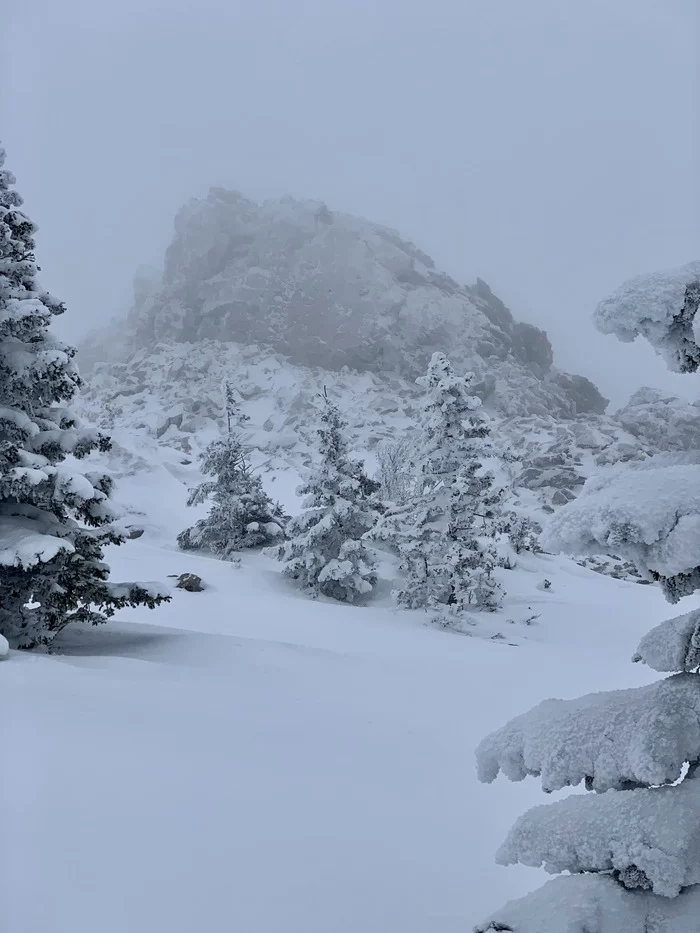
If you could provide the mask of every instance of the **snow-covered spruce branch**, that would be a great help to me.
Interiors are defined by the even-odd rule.
[[[547,700],[484,739],[476,752],[480,780],[492,782],[501,771],[514,781],[539,776],[546,792],[581,783],[596,793],[534,808],[518,820],[497,855],[503,864],[520,863],[573,873],[505,906],[477,928],[475,932],[556,933],[698,933],[700,902],[700,617],[698,610],[658,625],[642,641],[633,659],[673,675],[645,687],[590,695],[573,700]],[[700,588],[700,463],[696,457],[677,464],[663,456],[632,468],[610,470],[587,482],[581,495],[554,515],[545,544],[577,553],[610,549],[632,558],[651,578],[658,579],[671,602]],[[673,272],[644,277],[627,284],[597,309],[599,327],[626,340],[644,335],[678,372],[695,372],[700,365],[699,323],[695,320],[700,302],[700,262]]]

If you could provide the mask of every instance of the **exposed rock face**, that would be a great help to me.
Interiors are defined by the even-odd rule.
[[[235,192],[213,187],[206,199],[189,201],[176,216],[174,238],[166,253],[162,284],[155,286],[151,271],[140,270],[135,285],[135,302],[129,321],[86,341],[80,352],[84,367],[105,358],[105,346],[122,346],[123,358],[154,345],[210,340],[268,347],[297,364],[338,371],[346,366],[357,371],[399,375],[411,380],[421,373],[434,350],[447,351],[456,368],[475,371],[483,399],[506,415],[540,414],[567,417],[604,410],[606,402],[589,381],[554,370],[552,348],[544,331],[518,321],[482,280],[467,288],[436,269],[432,259],[394,231],[353,216],[329,211],[323,203],[285,199],[257,204]]]

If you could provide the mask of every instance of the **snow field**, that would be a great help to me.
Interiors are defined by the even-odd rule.
[[[539,885],[542,872],[524,868],[500,869],[491,859],[516,817],[541,799],[536,782],[485,787],[476,782],[473,750],[483,736],[540,699],[650,682],[653,673],[628,661],[641,635],[668,612],[658,588],[615,581],[555,557],[530,558],[510,574],[504,617],[532,607],[541,617],[533,627],[504,626],[519,633],[516,645],[441,631],[425,624],[425,615],[391,609],[385,586],[377,603],[364,607],[307,599],[281,577],[278,564],[258,554],[243,554],[241,567],[176,550],[172,533],[192,520],[193,509],[183,509],[184,489],[165,469],[125,480],[121,498],[149,506],[152,523],[143,537],[109,553],[115,579],[161,579],[189,570],[201,575],[207,588],[200,594],[173,590],[173,601],[153,613],[128,609],[110,625],[64,632],[59,653],[50,656],[12,652],[1,668],[0,700],[9,711],[1,730],[5,764],[0,808],[6,861],[0,874],[7,932],[133,933],[244,930],[259,933],[384,933],[463,932],[500,904]],[[553,584],[546,592],[537,587],[545,575]]]

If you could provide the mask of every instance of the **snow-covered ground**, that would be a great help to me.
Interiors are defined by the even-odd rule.
[[[162,580],[189,570],[202,575],[205,592],[173,591],[172,602],[156,611],[127,611],[106,627],[66,631],[56,655],[13,653],[0,663],[2,766],[0,873],[1,928],[11,933],[175,933],[244,931],[248,933],[462,933],[500,904],[540,884],[540,871],[495,866],[492,856],[518,814],[543,799],[536,782],[477,784],[472,751],[485,734],[541,699],[646,683],[654,673],[628,661],[642,633],[671,613],[657,588],[613,580],[558,557],[529,557],[507,577],[506,616],[541,615],[534,625],[505,624],[503,640],[467,637],[429,627],[421,614],[392,610],[385,591],[368,608],[308,600],[279,575],[277,564],[259,554],[245,554],[239,567],[176,550],[173,535],[192,520],[181,479],[161,467],[125,480],[120,496],[148,514],[146,534],[110,554],[114,579]],[[676,613],[694,607],[684,599]]]

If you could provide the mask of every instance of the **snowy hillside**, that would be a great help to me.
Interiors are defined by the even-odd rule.
[[[167,462],[185,483],[197,483],[196,457],[224,423],[221,388],[224,378],[233,380],[248,421],[246,440],[256,450],[255,465],[267,474],[269,483],[294,487],[300,470],[314,459],[314,408],[325,386],[347,419],[355,451],[365,457],[372,471],[378,444],[410,435],[416,425],[418,392],[414,376],[425,367],[433,349],[447,350],[456,370],[476,372],[475,390],[494,420],[496,445],[519,456],[507,479],[518,504],[539,519],[576,497],[589,474],[617,462],[638,461],[665,449],[687,450],[700,445],[700,407],[650,389],[642,389],[616,415],[602,414],[606,402],[588,380],[556,370],[547,334],[517,320],[483,280],[467,288],[436,269],[432,260],[396,232],[350,215],[330,212],[321,202],[275,201],[258,205],[236,193],[213,188],[206,199],[190,201],[178,214],[163,273],[141,268],[135,279],[134,305],[128,317],[90,335],[78,350],[86,383],[81,402],[85,419],[111,431],[119,443],[110,468],[118,474]]]
[[[187,933],[195,929],[303,933],[464,932],[504,900],[537,887],[542,873],[532,869],[501,869],[490,861],[517,814],[539,799],[535,784],[486,788],[477,783],[472,750],[489,730],[546,696],[571,696],[600,689],[646,683],[654,675],[628,661],[641,635],[669,613],[657,588],[610,580],[557,557],[532,557],[510,575],[510,608],[541,615],[518,644],[458,636],[426,625],[422,614],[394,611],[382,597],[368,609],[306,598],[280,577],[275,561],[246,553],[241,567],[177,551],[173,536],[189,519],[184,485],[164,467],[122,480],[119,497],[147,508],[151,523],[145,535],[108,555],[117,576],[169,580],[173,574],[194,570],[207,587],[201,594],[172,589],[173,601],[156,612],[129,610],[99,629],[76,627],[63,633],[54,655],[12,653],[2,667],[0,702],[14,711],[2,730],[5,759],[22,763],[22,794],[32,805],[20,808],[11,782],[0,804],[7,859],[2,878],[6,929],[18,933],[53,929]],[[537,587],[545,576],[553,582],[548,592]]]
[[[200,481],[196,457],[224,424],[222,385],[225,378],[234,379],[243,412],[251,419],[246,426],[246,441],[256,450],[255,463],[266,474],[269,490],[294,508],[295,498],[288,499],[302,469],[315,458],[315,418],[320,394],[325,385],[348,421],[354,450],[374,469],[377,448],[382,442],[408,436],[417,428],[420,392],[416,384],[398,376],[348,370],[337,372],[301,366],[259,347],[205,339],[194,344],[174,343],[135,352],[126,362],[95,364],[88,375],[80,403],[84,419],[110,432],[117,443],[107,467],[118,476],[140,469],[149,470],[165,463],[189,486]],[[573,499],[591,473],[617,462],[638,461],[665,449],[688,450],[700,444],[700,407],[647,388],[635,394],[626,407],[613,416],[591,414],[565,419],[544,415],[501,417],[493,410],[496,445],[517,455],[508,479],[515,497],[541,521],[555,508]],[[287,491],[276,493],[282,483]]]

